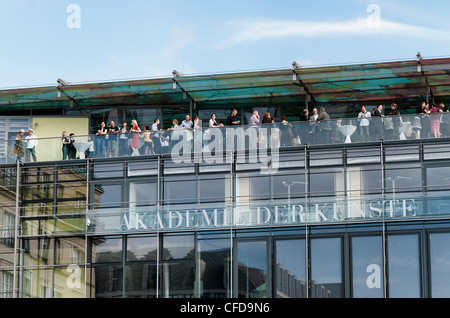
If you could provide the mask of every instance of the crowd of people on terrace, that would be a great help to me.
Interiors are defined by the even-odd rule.
[[[279,128],[278,140],[279,146],[284,147],[308,144],[319,144],[342,143],[346,136],[340,127],[354,127],[352,132],[356,132],[353,140],[364,142],[368,141],[391,140],[401,139],[402,133],[410,139],[450,137],[450,115],[440,116],[449,111],[447,106],[442,102],[437,105],[433,103],[421,102],[416,109],[414,114],[402,115],[397,104],[393,103],[387,111],[383,105],[379,104],[370,111],[363,105],[356,118],[337,118],[332,120],[324,107],[312,108],[312,115],[307,108],[303,110],[297,122],[288,122],[285,116],[281,116],[281,121],[277,122],[274,116],[267,111],[261,117],[257,110],[254,110],[249,120],[249,127],[275,127]],[[177,119],[172,119],[172,127],[164,129],[159,118],[154,119],[153,124],[140,126],[134,118],[129,125],[125,120],[119,127],[113,120],[107,125],[102,121],[94,135],[89,135],[89,146],[84,152],[84,157],[110,157],[144,155],[163,153],[169,153],[172,145],[171,133],[175,130],[183,130],[192,131],[226,127],[236,127],[241,125],[237,110],[233,109],[225,122],[217,120],[216,114],[212,113],[208,123],[208,127],[203,127],[202,122],[196,114],[191,121],[190,115],[186,115],[184,120],[180,123]],[[25,156],[27,161],[36,161],[36,154],[35,150],[38,145],[38,140],[30,127],[27,137],[23,129],[17,134],[14,146],[14,154],[20,159]],[[74,134],[63,131],[62,136],[62,160],[77,158],[76,142]],[[198,135],[201,139],[202,134],[189,135],[191,139]]]

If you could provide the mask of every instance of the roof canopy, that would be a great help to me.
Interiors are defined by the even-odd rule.
[[[406,61],[305,68],[297,68],[267,71],[193,76],[175,76],[171,78],[80,84],[18,89],[0,90],[0,108],[13,106],[17,108],[52,107],[79,107],[111,105],[133,106],[138,105],[176,105],[194,103],[205,105],[211,105],[228,103],[237,104],[288,104],[302,103],[306,100],[318,103],[351,102],[374,102],[392,100],[404,100],[431,97],[442,99],[450,97],[450,59],[424,59]]]

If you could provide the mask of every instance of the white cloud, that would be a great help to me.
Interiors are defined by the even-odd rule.
[[[373,22],[366,18],[360,18],[347,21],[339,22],[291,21],[243,21],[234,23],[239,31],[233,34],[223,41],[215,45],[215,49],[222,49],[243,43],[256,42],[267,39],[294,37],[313,38],[326,38],[344,36],[397,36],[420,39],[437,40],[440,42],[450,40],[450,32],[446,30],[428,28],[395,22],[381,19],[375,28]]]

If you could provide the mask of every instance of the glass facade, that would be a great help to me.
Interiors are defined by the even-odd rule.
[[[35,91],[3,92],[0,125],[0,240],[0,298],[214,298],[441,298],[450,296],[448,267],[450,239],[450,114],[415,114],[417,105],[432,98],[449,101],[444,91],[448,81],[437,70],[448,69],[449,59],[421,61],[422,72],[417,72],[417,61],[411,61],[317,68],[307,68],[122,82],[40,88]],[[160,136],[129,133],[95,136],[100,123],[120,125],[136,120],[141,129],[152,124],[156,118],[160,119]],[[22,153],[25,144],[15,141],[18,130],[33,127],[39,140],[35,161]],[[168,130],[176,119],[180,125],[187,115],[201,117],[199,126],[192,130]],[[365,122],[357,118],[362,106],[372,111],[380,101],[384,101],[382,115]],[[331,116],[319,121],[299,121],[303,110],[309,109],[309,117],[322,108]],[[275,122],[249,126],[253,111],[274,116]],[[63,146],[62,130],[75,133],[74,151]],[[235,107],[240,125],[228,128],[227,118]],[[208,127],[212,113],[225,127]],[[401,116],[392,115],[392,103],[399,103]]]
[[[163,155],[120,159],[85,160],[4,166],[1,171],[3,186],[1,191],[2,247],[0,273],[2,297],[45,298],[372,298],[448,297],[447,248],[450,238],[449,181],[444,174],[450,162],[434,154],[427,141],[413,144],[343,145],[329,149],[318,147],[280,149],[278,167],[275,173],[267,173],[260,165],[232,161],[215,166],[205,162],[176,165],[171,158]],[[397,151],[406,146],[399,160]],[[444,149],[448,141],[441,140]]]

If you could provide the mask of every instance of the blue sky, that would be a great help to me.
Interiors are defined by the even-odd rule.
[[[113,0],[0,0],[0,33],[2,47],[0,51],[0,88],[55,85],[58,77],[73,83],[108,81],[171,76],[173,68],[186,75],[289,68],[294,60],[305,66],[413,59],[419,50],[425,58],[450,56],[450,24],[448,18],[450,2],[444,1],[329,0],[321,1],[281,0],[277,1],[259,0],[172,0],[168,1],[138,0],[119,1]],[[71,3],[79,7],[79,28],[70,28],[67,23],[73,16],[74,11],[66,11]]]

